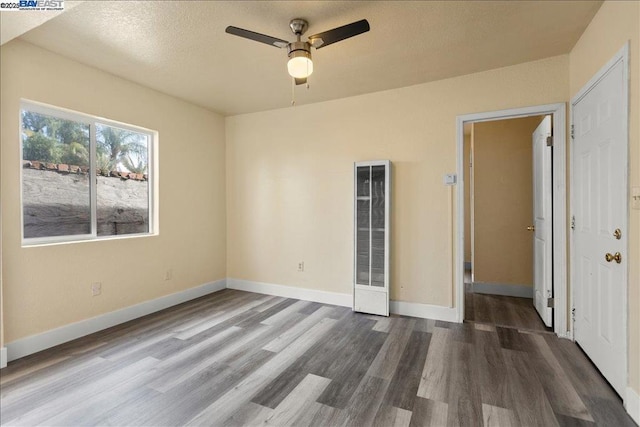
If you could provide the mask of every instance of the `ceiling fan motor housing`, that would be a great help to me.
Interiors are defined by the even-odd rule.
[[[311,58],[310,50],[312,46],[308,42],[297,41],[291,42],[288,46],[288,54],[289,58],[292,58],[300,56],[304,56],[308,58]]]
[[[305,33],[308,27],[308,23],[305,19],[296,18],[291,20],[289,25],[291,29],[291,30],[296,36],[300,36]]]

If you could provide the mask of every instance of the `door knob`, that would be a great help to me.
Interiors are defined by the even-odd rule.
[[[616,252],[615,254],[607,253],[605,254],[605,258],[607,262],[611,262],[615,259],[616,263],[620,264],[622,260],[620,252]]]
[[[529,231],[533,231],[531,232],[535,231],[535,226],[527,226],[527,230]]]

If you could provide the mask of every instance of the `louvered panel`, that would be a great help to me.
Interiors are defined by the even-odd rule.
[[[371,195],[369,191],[370,187],[370,166],[364,167],[357,167],[357,197],[367,197]]]
[[[370,267],[370,251],[369,238],[369,229],[357,231],[356,276],[356,283],[362,285],[369,285],[370,279],[369,271]]]
[[[388,287],[389,215],[389,193],[390,161],[374,161],[356,163],[354,176],[355,184],[355,268],[354,310],[374,314],[388,315]]]
[[[384,287],[385,283],[385,233],[383,229],[382,231],[372,231],[371,254],[372,259],[371,262],[371,286]]]

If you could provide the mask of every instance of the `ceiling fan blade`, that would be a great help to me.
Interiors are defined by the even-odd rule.
[[[224,32],[241,37],[256,41],[270,45],[280,48],[286,47],[289,43],[287,41],[266,35],[251,31],[232,26],[228,26]]]
[[[307,82],[307,78],[294,78],[295,82],[296,85],[300,85],[308,83]]]
[[[359,21],[329,30],[321,33],[315,34],[309,37],[309,43],[318,49],[348,38],[361,34],[370,30],[368,20],[364,19]]]

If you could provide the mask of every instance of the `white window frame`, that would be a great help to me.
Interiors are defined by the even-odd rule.
[[[154,184],[156,167],[156,156],[158,132],[145,128],[45,104],[30,100],[22,99],[20,105],[19,141],[20,147],[19,153],[20,157],[20,219],[22,247],[37,246],[53,244],[72,243],[91,241],[120,239],[153,236],[158,234],[155,203],[157,199],[156,188]],[[91,233],[87,234],[25,238],[24,233],[23,166],[23,146],[22,133],[23,129],[22,114],[25,110],[31,112],[85,124],[89,126],[90,140],[90,161],[89,176],[95,178],[90,181],[91,225]],[[147,172],[148,198],[148,216],[149,228],[148,232],[105,236],[97,236],[97,184],[96,165],[97,143],[96,135],[98,124],[109,126],[144,134],[148,136],[148,168]]]

